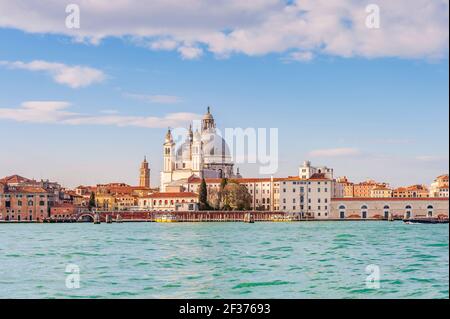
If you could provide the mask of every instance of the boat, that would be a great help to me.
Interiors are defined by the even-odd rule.
[[[412,218],[408,219],[404,219],[403,221],[407,224],[447,224],[449,223],[449,219],[447,218]]]
[[[167,223],[176,222],[178,221],[176,217],[172,215],[168,214],[164,215],[163,215],[156,217],[155,221],[161,223]]]

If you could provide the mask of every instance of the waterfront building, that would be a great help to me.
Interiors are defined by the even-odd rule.
[[[44,219],[49,216],[50,207],[54,201],[54,194],[40,187],[26,186],[13,186],[1,184],[0,191],[0,220],[9,221],[39,221]]]
[[[282,179],[280,189],[280,211],[291,213],[298,213],[305,217],[312,217],[320,219],[325,219],[329,217],[330,211],[330,203],[334,193],[334,189],[335,181],[330,177],[332,176],[325,173],[316,173],[305,179],[299,177],[295,178]]]
[[[430,188],[430,197],[434,197],[447,198],[449,197],[449,176],[448,174],[444,174],[437,177],[431,185]]]
[[[15,221],[39,221],[49,216],[50,211],[50,207],[63,201],[61,186],[57,183],[46,180],[37,181],[33,179],[29,179],[18,175],[12,175],[0,179],[0,220]]]
[[[417,197],[413,198],[333,198],[331,202],[331,210],[330,219],[381,219],[396,218],[400,219],[407,218],[436,217],[448,217],[449,213],[449,203],[447,199],[441,198],[420,198]]]
[[[424,185],[412,185],[405,187],[401,187],[394,189],[392,193],[392,197],[399,198],[425,198],[430,197],[430,192],[426,186]]]
[[[198,210],[198,204],[199,196],[197,193],[189,192],[180,192],[170,193],[167,192],[163,193],[155,193],[145,196],[138,198],[138,206],[139,210],[152,211],[194,211]]]
[[[145,188],[150,188],[150,172],[149,165],[146,159],[146,157],[144,157],[144,159],[142,163],[141,164],[140,171],[139,186]]]
[[[299,176],[280,177],[276,178],[239,178],[229,179],[229,182],[237,183],[245,186],[252,198],[251,210],[277,211],[291,213],[295,213],[300,215],[319,218],[328,218],[330,211],[330,200],[338,194],[342,197],[342,188],[338,191],[335,190],[336,184],[332,177],[332,169],[326,168],[320,168],[316,170],[312,169],[308,171],[321,171],[321,173],[315,173],[311,175],[307,172],[302,172],[302,166],[298,172],[306,174],[307,178],[303,178]],[[198,177],[192,177],[178,181],[173,191],[190,192],[198,193],[202,179]],[[209,178],[205,179],[207,186],[208,194],[214,193],[220,190],[222,179],[218,178]],[[309,168],[313,167],[309,163]]]
[[[234,164],[231,157],[229,147],[225,141],[216,131],[216,122],[208,106],[207,112],[204,116],[201,122],[201,128],[193,133],[192,126],[190,126],[185,141],[176,149],[171,130],[169,129],[165,137],[165,141],[163,147],[163,170],[161,173],[161,184],[160,191],[165,192],[171,187],[171,183],[190,178],[192,176],[203,178],[233,178],[238,177],[234,172]]]

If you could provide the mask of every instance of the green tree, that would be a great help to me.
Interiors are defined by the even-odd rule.
[[[250,210],[252,198],[246,186],[233,182],[229,182],[225,187],[223,193],[223,205],[224,209],[239,210]]]
[[[208,200],[208,194],[206,181],[203,177],[200,185],[199,196],[199,206],[200,210],[207,210],[209,209]]]
[[[95,193],[93,192],[91,192],[89,201],[88,206],[90,210],[96,206]]]

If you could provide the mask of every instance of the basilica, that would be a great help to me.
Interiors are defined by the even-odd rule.
[[[234,166],[228,145],[222,137],[217,134],[215,121],[213,116],[209,107],[206,113],[202,118],[200,130],[193,131],[192,126],[189,127],[188,133],[185,141],[180,145],[175,145],[170,128],[165,137],[163,149],[164,157],[163,170],[161,173],[161,191],[165,192],[185,183],[190,177],[211,178],[239,178],[239,173],[235,174],[234,170]]]

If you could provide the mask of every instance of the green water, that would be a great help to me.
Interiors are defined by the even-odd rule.
[[[0,224],[0,298],[449,298],[449,225],[407,225],[401,222],[302,222],[298,223],[183,223],[161,224],[156,223],[84,224]],[[66,288],[67,264],[76,264],[80,271],[80,289]],[[380,271],[379,288],[367,287],[367,265],[377,265]]]

